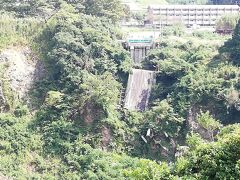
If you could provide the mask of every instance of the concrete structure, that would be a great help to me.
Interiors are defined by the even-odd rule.
[[[124,103],[123,107],[130,110],[144,111],[147,108],[150,95],[152,87],[155,81],[155,72],[153,71],[144,70],[140,69],[133,69],[131,74],[129,74],[128,83],[125,95]],[[144,59],[150,49],[155,47],[155,39],[160,35],[154,32],[136,32],[134,33],[129,33],[125,41],[122,41],[126,49],[130,50],[131,57],[133,60],[135,65],[140,65],[142,60]]]
[[[134,61],[135,64],[141,64],[141,62],[145,57],[149,51],[150,49],[150,47],[141,47],[131,46],[130,49],[131,57]]]
[[[137,33],[133,33],[129,34],[125,42],[125,48],[130,51],[131,57],[136,65],[139,64],[141,64],[141,62],[145,57],[149,51],[151,49],[155,47],[155,42],[156,36],[159,36],[159,34],[152,32],[135,32]]]
[[[126,109],[143,111],[147,108],[148,102],[153,84],[155,83],[155,72],[153,71],[144,70],[140,69],[133,69],[131,74],[129,76],[125,99],[124,106]]]
[[[152,25],[158,27],[170,25],[177,23],[181,23],[187,26],[215,26],[216,20],[220,18],[221,16],[229,14],[239,14],[240,10],[240,7],[237,5],[152,5],[148,7],[148,12],[147,19],[144,23]]]

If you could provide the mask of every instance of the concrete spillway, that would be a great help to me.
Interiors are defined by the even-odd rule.
[[[146,70],[137,69],[133,69],[131,74],[129,76],[126,94],[124,105],[125,108],[132,110],[137,110],[144,111],[146,108],[148,104],[149,96],[150,98],[151,89],[155,81],[155,72]]]

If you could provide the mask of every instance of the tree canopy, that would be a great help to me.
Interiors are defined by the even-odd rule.
[[[229,60],[235,65],[240,65],[240,56],[239,52],[240,46],[239,44],[240,40],[240,19],[237,24],[231,39],[226,42],[225,43],[225,44],[220,50],[221,53],[225,53],[229,56]]]
[[[166,27],[161,41],[158,48],[151,50],[142,64],[143,68],[156,71],[156,80],[149,102],[149,108],[143,112],[131,111],[122,107],[122,101],[127,83],[127,79],[133,65],[129,52],[117,41],[123,37],[122,32],[117,23],[122,14],[122,6],[119,0],[81,0],[73,1],[67,0],[15,1],[0,0],[1,5],[0,32],[1,52],[8,48],[26,46],[33,52],[26,58],[29,63],[35,60],[44,67],[44,76],[36,80],[27,94],[28,99],[21,99],[12,88],[10,78],[5,76],[11,63],[6,63],[6,57],[0,54],[0,180],[2,175],[7,178],[26,179],[156,179],[164,180],[169,179],[240,179],[240,127],[239,123],[240,111],[240,83],[238,46],[240,22],[238,23],[232,38],[226,41],[228,37],[206,32],[195,31],[191,34],[185,33],[183,26]]]

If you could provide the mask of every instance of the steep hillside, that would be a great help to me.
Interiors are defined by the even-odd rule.
[[[32,1],[16,0],[10,1],[2,0],[0,10],[0,106],[0,178],[19,179],[131,179],[147,180],[156,179],[162,180],[171,179],[240,179],[240,107],[240,74],[238,51],[239,47],[239,22],[232,38],[209,32],[196,31],[189,33],[181,26],[163,28],[162,38],[157,48],[150,51],[140,67],[147,70],[133,70],[144,73],[135,73],[134,79],[141,80],[142,84],[134,82],[132,88],[140,89],[138,93],[130,92],[132,98],[143,94],[142,103],[150,96],[149,108],[141,111],[128,110],[123,107],[120,100],[133,66],[130,54],[119,42],[123,35],[118,25],[118,21],[123,14],[124,10],[119,0],[96,0],[80,1],[50,0]],[[147,76],[155,74],[156,76],[151,96],[147,90],[151,84]]]
[[[1,74],[1,81],[2,87],[1,94],[2,100],[3,98],[5,102],[1,105],[11,109],[17,101],[24,101],[28,104],[30,104],[29,93],[30,90],[33,86],[36,81],[40,79],[44,76],[44,70],[43,65],[34,55],[28,47],[11,47],[2,50],[0,54],[0,58]]]

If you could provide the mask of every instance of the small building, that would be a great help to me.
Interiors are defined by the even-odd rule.
[[[240,7],[237,5],[150,5],[148,8],[147,14],[146,25],[151,25],[157,27],[172,25],[178,23],[184,24],[184,25],[188,27],[197,26],[215,26],[216,22],[221,16],[229,14],[239,14],[240,10]]]

